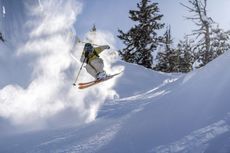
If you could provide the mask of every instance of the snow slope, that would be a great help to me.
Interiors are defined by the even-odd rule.
[[[224,67],[229,64],[230,52],[215,60],[209,64],[204,68],[197,70],[186,75],[170,75],[162,74],[147,70],[142,67],[121,62],[125,67],[125,72],[114,87],[120,96],[112,100],[108,99],[101,108],[95,121],[76,127],[71,127],[63,129],[48,130],[11,136],[1,137],[0,146],[0,152],[73,152],[90,153],[94,152],[103,153],[125,153],[129,152],[136,153],[144,152],[149,153],[182,153],[189,152],[193,153],[214,152],[228,153],[230,150],[229,146],[230,142],[230,123],[229,98],[230,71]],[[127,84],[131,85],[130,89]]]

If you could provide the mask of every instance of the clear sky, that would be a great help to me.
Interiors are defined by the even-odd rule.
[[[112,32],[115,36],[118,34],[117,29],[119,28],[125,31],[129,29],[134,23],[128,18],[128,14],[129,10],[133,9],[137,9],[136,3],[137,3],[141,0],[81,0],[83,6],[82,13],[78,17],[76,25],[77,34],[82,37],[84,33],[88,31],[94,23],[96,25],[97,29],[104,30]],[[152,2],[158,2],[159,4],[160,11],[164,16],[162,22],[166,23],[167,25],[170,24],[172,29],[172,33],[175,41],[183,38],[184,34],[190,33],[193,28],[193,23],[185,19],[185,16],[188,16],[189,14],[186,9],[180,5],[180,2],[187,4],[187,0],[152,0]],[[228,16],[230,13],[230,0],[208,0],[208,15],[213,18],[213,20],[220,24],[220,27],[226,29],[230,29],[230,17]],[[118,44],[122,42],[117,39]]]

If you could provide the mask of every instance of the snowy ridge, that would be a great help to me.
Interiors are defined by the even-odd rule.
[[[181,80],[183,79],[183,75],[179,76],[168,76],[157,86],[152,89],[150,89],[146,91],[142,91],[137,94],[133,96],[129,96],[121,98],[114,97],[116,98],[113,100],[107,101],[100,110],[98,114],[98,117],[112,116],[115,117],[122,117],[122,115],[127,114],[133,112],[133,113],[141,111],[145,108],[145,106],[152,102],[148,100],[157,98],[165,95],[171,92],[172,92],[177,84],[180,84]],[[126,65],[129,66],[130,66],[130,64]],[[128,115],[130,116],[132,114]]]
[[[162,96],[170,92],[169,89],[167,92],[166,87],[169,85],[174,82],[178,80],[180,78],[175,78],[171,79],[168,79],[164,80],[164,82],[157,87],[154,88],[146,92],[139,94],[138,94],[134,96],[123,98],[116,100],[115,101],[119,102],[124,101],[128,101],[141,100],[150,99],[158,96]],[[164,88],[163,89],[163,90],[160,89]]]

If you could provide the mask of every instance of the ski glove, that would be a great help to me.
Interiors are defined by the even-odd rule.
[[[110,46],[108,45],[104,45],[102,46],[99,47],[103,50],[108,49],[110,49]]]

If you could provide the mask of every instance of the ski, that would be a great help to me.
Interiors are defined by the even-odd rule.
[[[81,83],[78,83],[79,86],[82,86],[90,84],[95,82],[96,80],[93,81]]]
[[[96,80],[92,83],[84,85],[79,86],[78,89],[84,89],[95,85],[99,83],[103,82],[112,78],[111,76],[109,77],[108,77],[102,80]]]
[[[92,81],[82,83],[78,83],[79,86],[87,85],[88,84],[94,83],[99,80],[94,80]],[[124,71],[117,73],[116,73],[112,75],[106,76],[108,77],[113,76],[111,77],[118,75]]]
[[[84,89],[92,86],[97,84],[108,80],[114,77],[115,76],[119,75],[119,74],[123,72],[120,72],[115,74],[105,77],[107,78],[100,80],[89,81],[91,82],[80,83],[77,85],[79,85],[78,89]]]

